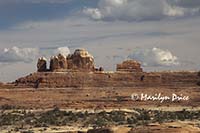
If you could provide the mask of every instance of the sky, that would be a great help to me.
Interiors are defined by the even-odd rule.
[[[199,71],[200,67],[200,60],[199,56],[200,42],[200,0],[0,0],[0,81],[5,82],[11,82],[20,77],[36,71],[37,59],[42,56],[49,58],[52,56],[64,51],[72,53],[78,48],[84,48],[90,52],[94,57],[97,68],[101,66],[108,71],[115,71],[116,64],[128,59],[134,59],[140,62],[145,71],[169,71],[167,70],[180,71],[186,70],[193,71]]]

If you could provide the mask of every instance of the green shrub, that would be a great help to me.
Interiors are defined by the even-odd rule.
[[[0,109],[5,110],[9,110],[17,108],[16,107],[12,105],[5,104],[1,106]]]
[[[9,114],[2,114],[0,117],[0,126],[7,125],[12,125],[16,123],[17,122],[22,121],[23,117],[20,115],[8,113]]]
[[[137,122],[137,121],[134,117],[131,117],[127,118],[127,123],[130,124],[136,124]]]
[[[29,131],[21,131],[21,133],[35,133],[31,130],[27,130]]]
[[[110,114],[110,116],[112,120],[112,121],[117,122],[121,122],[126,121],[125,115],[124,112],[116,111],[112,111]]]
[[[94,122],[92,124],[98,127],[103,127],[109,124],[108,123],[108,122],[105,118],[99,117],[95,119],[94,118]]]
[[[137,119],[140,120],[150,120],[150,116],[148,111],[144,110],[139,113],[141,114],[137,116]]]

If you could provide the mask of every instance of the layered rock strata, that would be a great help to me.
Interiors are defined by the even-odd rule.
[[[69,56],[65,56],[61,54],[59,54],[56,56],[52,56],[50,60],[50,66],[48,70],[48,71],[55,72],[62,72],[71,70],[84,71],[94,71],[95,69],[94,60],[93,56],[88,53],[89,52],[83,49],[78,49],[72,54],[67,55]],[[45,72],[47,71],[46,67],[47,61],[42,59],[41,57],[38,61],[38,72]]]
[[[141,67],[141,64],[139,62],[132,60],[128,60],[121,63],[122,64],[117,64],[117,71],[132,72],[142,72],[143,71]]]
[[[68,65],[68,69],[77,70],[81,70],[94,71],[95,69],[94,63],[94,59],[92,55],[89,54],[86,50],[82,49],[78,49],[76,50],[75,50],[74,54],[68,56],[67,59]]]
[[[107,72],[90,72],[76,71],[74,72],[46,72],[34,73],[25,77],[19,79],[14,83],[16,86],[23,87],[37,87],[35,88],[42,87],[56,88],[75,87],[129,87],[187,87],[198,86],[197,84],[200,78],[198,77],[197,72],[157,72],[151,73],[139,72],[135,73],[131,72],[115,72],[111,73]]]
[[[139,62],[133,60],[129,60],[125,61],[120,64],[117,64],[117,72],[106,72],[102,67],[98,68],[95,68],[93,56],[89,54],[86,50],[82,49],[78,49],[72,54],[65,56],[60,54],[51,58],[50,63],[50,69],[46,68],[47,61],[43,58],[39,59],[37,64],[38,72],[32,74],[22,78],[20,78],[14,82],[15,86],[24,87],[36,87],[34,88],[45,87],[53,88],[62,87],[159,87],[163,86],[178,87],[185,87],[198,86],[199,80],[200,82],[200,77],[198,72],[150,72],[148,73],[143,71]]]

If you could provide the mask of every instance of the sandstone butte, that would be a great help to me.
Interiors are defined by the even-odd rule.
[[[37,88],[44,87],[54,88],[71,87],[168,87],[166,86],[173,87],[185,87],[198,86],[200,79],[200,74],[197,72],[182,71],[180,72],[144,72],[142,68],[140,63],[134,60],[127,60],[117,65],[115,72],[108,72],[104,71],[103,67],[97,68],[95,66],[94,60],[93,56],[89,54],[87,50],[81,49],[77,49],[74,53],[67,56],[60,54],[56,56],[52,56],[50,60],[50,65],[47,69],[47,61],[44,57],[38,58],[37,68],[37,72],[31,74],[25,77],[20,78],[16,80],[13,84],[17,87],[33,87]]]

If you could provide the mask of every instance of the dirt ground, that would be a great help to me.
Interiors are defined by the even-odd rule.
[[[93,111],[104,110],[108,110],[106,111],[117,109],[124,110],[128,111],[129,109],[138,108],[169,110],[169,111],[187,109],[195,110],[199,110],[200,106],[200,87],[171,88],[167,87],[161,88],[131,88],[127,87],[119,88],[116,87],[112,88],[54,88],[56,89],[42,88],[37,89],[31,88],[14,88],[10,87],[8,88],[0,88],[0,106],[7,105],[12,106],[16,108],[30,109],[35,110],[45,110],[57,107],[68,110],[72,109],[75,110],[89,110]],[[173,133],[177,132],[186,133],[192,132],[196,133],[200,132],[199,121],[193,122],[195,121],[182,122],[184,121],[176,121],[176,122],[157,124],[154,123],[147,126],[140,126],[134,127],[122,126],[112,127],[115,133],[139,133],[148,132],[157,133],[164,132],[169,133],[167,132]],[[173,101],[169,100],[162,102],[158,101],[146,100],[148,101],[140,100],[132,100],[132,94],[140,96],[143,92],[143,94],[153,95],[161,93],[163,96],[167,96],[171,97],[173,93],[179,95],[185,96],[189,96],[189,100],[185,101]],[[32,130],[35,132],[46,132],[50,133],[71,131],[75,133],[78,131],[86,132],[88,129],[79,128],[79,127],[51,127],[45,128],[33,128]],[[1,133],[6,132],[11,129],[9,127],[5,127],[5,129],[1,128]]]
[[[186,122],[174,122],[159,124],[156,123],[147,125],[148,126],[140,126],[133,128],[134,127],[122,126],[117,126],[112,127],[108,128],[110,129],[115,133],[200,133],[200,128],[198,127],[197,126],[197,122],[192,122],[188,121]],[[85,133],[90,129],[93,129],[90,127],[86,128],[78,127],[60,126],[61,127],[55,126],[50,126],[48,127],[35,128],[27,129],[29,128],[16,132],[17,131],[13,131],[13,133],[20,133],[24,131],[31,131],[37,133],[76,133],[80,132]],[[4,127],[6,128],[1,128],[1,133],[7,133],[8,131],[8,130],[12,132],[12,127]]]
[[[114,87],[116,88],[54,88],[56,89],[42,88],[37,89],[25,88],[22,89],[18,88],[14,88],[6,89],[4,88],[0,89],[0,105],[10,105],[18,107],[22,107],[26,109],[46,109],[50,108],[57,107],[64,109],[118,109],[123,108],[121,109],[138,108],[162,108],[176,107],[176,108],[180,107],[184,107],[191,108],[200,107],[200,87],[170,88],[130,88],[126,87],[120,88]],[[161,103],[161,101],[157,100],[147,100],[141,99],[137,100],[133,100],[131,96],[135,96],[136,94],[141,97],[141,94],[154,95],[158,94],[160,93],[162,97],[167,96],[171,98],[173,93],[180,96],[188,96],[189,100],[172,101],[171,99],[165,100]]]

